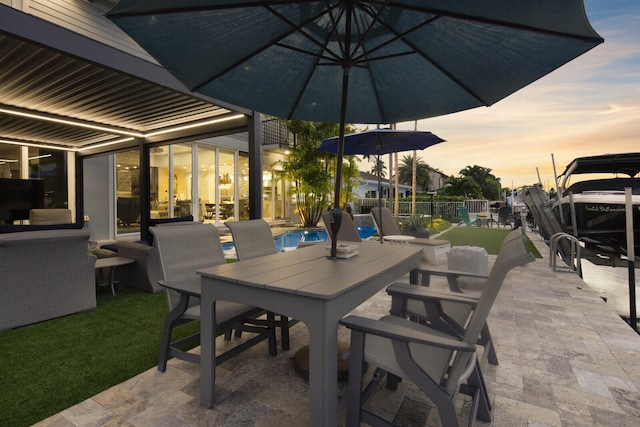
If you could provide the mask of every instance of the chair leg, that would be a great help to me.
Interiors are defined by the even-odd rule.
[[[471,416],[474,416],[479,419],[486,422],[491,422],[491,417],[490,412],[492,408],[484,379],[481,372],[479,362],[476,362],[476,367],[469,377],[467,382],[476,389],[474,400],[474,404],[476,406]]]
[[[348,381],[348,389],[346,427],[359,427],[360,423],[362,383],[364,364],[364,335],[361,331],[351,330],[350,361]]]
[[[487,357],[487,362],[493,365],[499,365],[497,356],[490,333],[487,323],[486,322],[482,329],[480,337],[480,344],[484,346],[487,353],[486,355],[483,355],[483,357]]]
[[[397,390],[398,384],[398,383],[403,379],[399,377],[390,373],[387,373],[386,387],[388,390],[395,391]]]
[[[165,372],[170,351],[172,331],[175,323],[183,314],[187,310],[189,303],[189,296],[185,294],[181,294],[179,303],[172,311],[168,313],[165,319],[159,357],[158,364],[158,370],[161,372]]]

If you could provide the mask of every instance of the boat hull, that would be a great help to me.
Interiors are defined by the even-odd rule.
[[[585,192],[562,198],[560,203],[554,204],[553,208],[554,214],[560,218],[564,231],[574,235],[582,240],[588,245],[595,245],[620,254],[626,254],[627,241],[625,196],[623,192],[613,191],[609,192]],[[634,231],[634,246],[638,255],[640,247],[640,195],[632,196]],[[575,227],[573,223],[572,205],[575,212]]]

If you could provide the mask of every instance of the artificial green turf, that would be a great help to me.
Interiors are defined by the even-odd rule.
[[[152,294],[129,288],[117,291],[115,298],[107,288],[98,290],[97,309],[11,330],[0,334],[0,426],[27,426],[61,411],[144,371],[157,364],[162,328],[167,309],[165,293]],[[174,337],[185,336],[198,331],[200,322],[191,322],[175,329]]]
[[[486,249],[489,254],[497,255],[504,239],[511,230],[503,228],[469,227],[463,226],[452,228],[437,237],[437,239],[448,240],[452,247],[465,245],[482,247]],[[537,259],[542,257],[531,241],[527,239],[525,246],[527,250],[533,254]]]

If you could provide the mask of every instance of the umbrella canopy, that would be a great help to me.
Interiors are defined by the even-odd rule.
[[[382,129],[375,129],[362,132],[344,135],[344,155],[381,155],[390,153],[414,150],[421,150],[444,141],[444,140],[430,132],[421,131]],[[318,149],[324,151],[335,153],[338,151],[339,137],[333,137],[324,139]]]
[[[398,130],[387,129],[376,129],[372,130],[344,135],[344,155],[377,155],[378,162],[380,155],[391,153],[413,150],[421,150],[444,141],[446,141],[430,132],[424,131]],[[337,153],[339,146],[339,137],[331,137],[323,140],[318,149],[327,152]],[[378,207],[381,211],[381,181],[380,170],[378,170]],[[380,241],[382,244],[383,240],[381,237]],[[378,226],[382,227],[382,223]]]
[[[383,1],[325,0],[276,1],[238,0],[122,0],[106,15],[190,89],[224,101],[282,118],[340,123],[342,139],[345,123],[393,123],[441,115],[494,103],[545,75],[604,41],[587,21],[582,0],[488,0],[484,1],[410,0]],[[334,201],[339,202],[342,164],[338,161]],[[341,140],[337,157],[343,157]]]
[[[180,0],[121,0],[107,15],[190,89],[241,106],[278,117],[340,123],[342,113],[348,123],[393,123],[441,115],[494,103],[577,57],[603,41],[588,23],[582,0],[523,0],[449,1],[445,0],[349,1],[324,0],[314,1]],[[341,106],[342,84],[346,69],[350,78],[345,112]]]

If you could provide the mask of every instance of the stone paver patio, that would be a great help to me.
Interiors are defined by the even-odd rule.
[[[568,272],[552,272],[548,265],[548,250],[536,234],[529,235],[545,258],[512,271],[506,280],[491,313],[489,322],[499,359],[499,366],[486,365],[483,370],[493,405],[491,426],[640,426],[640,337],[587,285],[575,274]],[[268,356],[265,342],[218,367],[215,408],[206,409],[199,406],[199,370],[197,365],[172,359],[165,373],[160,373],[154,368],[38,423],[40,427],[92,426],[308,426],[308,383],[294,371],[292,360],[297,349],[307,344],[307,329],[302,323],[291,330],[292,349],[273,358]],[[401,426],[440,426],[437,411],[415,386],[403,380],[395,393],[380,387],[369,403],[383,416]],[[379,317],[388,311],[390,300],[383,291],[354,311],[370,317]],[[346,402],[346,383],[339,383],[339,421],[344,424]],[[467,424],[468,398],[459,396],[460,419]],[[341,339],[348,342],[348,330],[340,328]],[[490,425],[477,420],[477,425]]]

